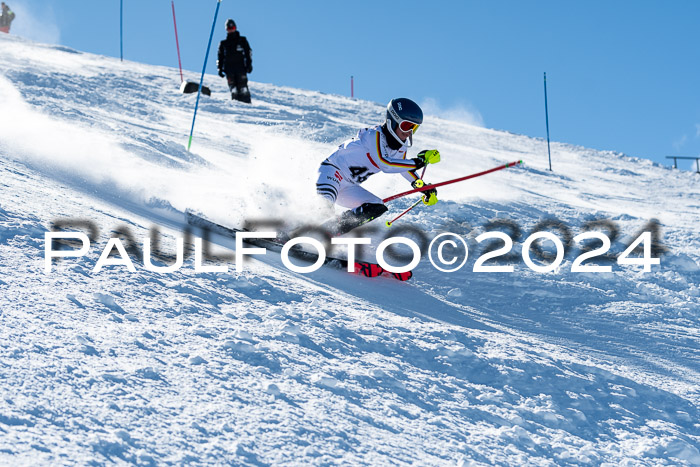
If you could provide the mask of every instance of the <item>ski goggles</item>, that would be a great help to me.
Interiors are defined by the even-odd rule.
[[[415,133],[420,125],[409,121],[408,120],[404,120],[399,123],[399,128],[404,132],[408,132]]]

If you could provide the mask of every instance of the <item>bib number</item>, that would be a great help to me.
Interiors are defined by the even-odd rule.
[[[369,171],[367,167],[354,166],[349,168],[353,180],[357,183],[363,183],[373,173],[366,173]],[[368,175],[363,175],[366,174]]]

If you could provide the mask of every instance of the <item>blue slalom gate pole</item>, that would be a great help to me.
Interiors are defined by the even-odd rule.
[[[120,0],[120,60],[123,61],[123,0]]]
[[[547,140],[548,150],[549,166],[549,170],[552,171],[551,159],[550,142],[549,128],[548,119],[547,93],[546,76],[546,72],[544,72],[544,84],[545,104],[546,122]]]
[[[206,53],[204,63],[199,85],[191,130],[188,142],[187,150],[190,151],[192,141],[195,122],[199,102],[207,63],[208,57],[210,52],[210,48],[213,37],[214,32],[220,6],[222,0],[217,0],[217,5],[211,31]]]

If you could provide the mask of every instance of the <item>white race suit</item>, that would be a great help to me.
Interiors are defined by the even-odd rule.
[[[347,208],[353,209],[366,203],[377,204],[382,204],[382,200],[360,186],[370,176],[380,172],[391,173],[400,173],[411,182],[418,178],[414,171],[418,168],[414,159],[406,159],[408,145],[404,144],[397,150],[391,149],[387,141],[387,136],[382,130],[381,124],[377,126],[360,130],[357,136],[341,144],[337,150],[321,163],[316,188],[318,194],[331,202]]]

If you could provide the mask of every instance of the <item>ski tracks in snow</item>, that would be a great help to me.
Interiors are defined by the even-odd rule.
[[[275,255],[247,262],[243,273],[196,273],[190,256],[180,271],[164,274],[146,271],[134,251],[135,274],[115,265],[94,273],[94,266],[109,237],[127,231],[138,241],[148,237],[153,223],[161,227],[163,251],[172,252],[183,223],[177,214],[191,206],[233,223],[246,214],[242,204],[261,182],[260,170],[269,167],[274,177],[286,173],[285,183],[269,186],[260,207],[271,212],[288,202],[282,191],[304,200],[304,179],[340,138],[382,115],[382,106],[264,84],[255,85],[258,103],[241,110],[215,94],[202,105],[199,149],[192,155],[174,147],[179,128],[188,128],[189,102],[168,85],[170,69],[126,63],[119,69],[115,60],[0,36],[2,61],[7,65],[2,97],[20,112],[14,126],[36,137],[26,142],[5,134],[0,142],[0,396],[0,460],[9,463],[62,463],[79,462],[285,464],[626,464],[698,464],[698,286],[697,183],[691,174],[674,173],[645,161],[558,144],[558,172],[550,175],[537,160],[539,140],[455,123],[448,134],[429,121],[421,127],[421,143],[441,148],[449,157],[430,174],[431,180],[445,179],[454,172],[470,173],[504,159],[532,159],[526,170],[476,182],[463,191],[441,190],[442,201],[429,212],[413,212],[404,219],[431,233],[453,229],[472,241],[485,221],[508,216],[526,229],[552,214],[577,229],[583,218],[613,218],[628,236],[651,217],[660,215],[670,250],[658,271],[649,275],[624,270],[608,275],[566,273],[567,262],[551,276],[522,270],[510,275],[482,275],[467,271],[445,276],[422,262],[412,283],[357,277],[325,268],[307,276],[287,272]],[[100,231],[87,257],[58,261],[52,274],[44,274],[43,236],[55,219],[88,219]],[[31,119],[48,135],[43,142],[26,123]],[[215,238],[218,253],[230,253],[231,242]],[[52,86],[46,77],[68,77],[66,86]]]

